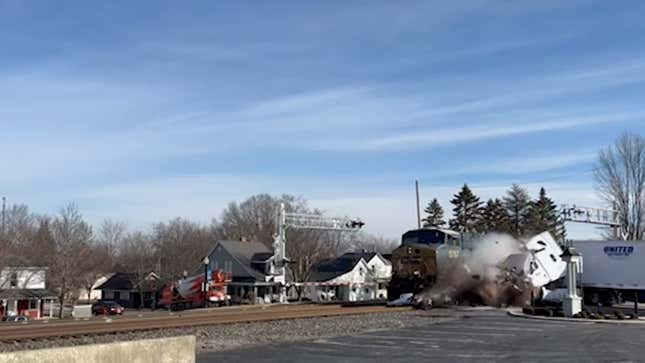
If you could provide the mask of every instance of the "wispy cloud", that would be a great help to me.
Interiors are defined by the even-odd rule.
[[[495,175],[509,175],[534,174],[589,163],[597,158],[597,151],[580,151],[572,150],[565,153],[553,153],[548,155],[536,156],[525,155],[525,153],[520,152],[520,157],[486,160],[485,163],[478,162],[473,165],[462,167],[458,166],[444,173],[447,175],[474,175],[478,174]]]
[[[319,144],[319,147],[340,150],[355,150],[362,151],[408,149],[413,149],[421,147],[430,147],[448,144],[468,142],[487,139],[542,132],[570,129],[578,127],[606,123],[610,123],[641,118],[645,116],[645,113],[624,113],[598,116],[594,116],[564,119],[516,122],[512,124],[480,124],[470,127],[462,127],[431,130],[424,130],[413,132],[407,132],[394,136],[387,136],[367,138],[362,140],[350,140],[337,144]]]

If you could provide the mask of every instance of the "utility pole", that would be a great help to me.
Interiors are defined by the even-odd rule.
[[[6,197],[3,196],[2,199],[2,237],[6,236],[5,235],[6,227]]]
[[[415,180],[416,201],[417,225],[418,229],[421,229],[421,224],[420,207],[419,188],[419,184],[418,180]]]

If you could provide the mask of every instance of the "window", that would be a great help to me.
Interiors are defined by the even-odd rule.
[[[37,306],[38,300],[35,300],[31,299],[33,300],[29,300],[29,309],[34,310],[32,309],[37,309]]]
[[[538,269],[538,264],[537,266],[536,262],[532,261],[530,263],[530,273],[532,273]],[[512,268],[515,269],[515,267]]]
[[[113,299],[115,300],[119,300],[120,298],[120,292],[118,291],[114,291],[113,294]]]
[[[16,272],[12,272],[10,276],[10,286],[13,288],[17,287],[18,283],[18,279],[17,274]]]

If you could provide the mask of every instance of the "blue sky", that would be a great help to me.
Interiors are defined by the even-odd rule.
[[[129,2],[38,2],[0,0],[0,121],[2,140],[0,191],[11,202],[29,204],[35,211],[52,213],[68,202],[75,202],[93,224],[105,218],[125,219],[134,229],[177,216],[208,222],[229,202],[259,192],[299,194],[329,213],[362,216],[369,232],[393,238],[415,224],[413,179],[421,180],[423,203],[437,196],[447,209],[450,196],[466,181],[483,198],[500,196],[512,182],[523,184],[535,195],[541,185],[559,202],[601,206],[594,191],[591,172],[597,150],[625,131],[645,132],[645,49],[643,43],[645,3],[634,1],[521,1],[317,2]],[[573,228],[574,238],[592,235],[594,230]]]

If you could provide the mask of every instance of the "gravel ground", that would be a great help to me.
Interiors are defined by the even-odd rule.
[[[447,315],[439,316],[421,311],[404,312],[380,313],[318,318],[311,318],[240,324],[234,324],[189,328],[157,330],[143,332],[123,333],[83,337],[61,338],[47,340],[27,341],[12,343],[0,343],[0,352],[93,344],[184,335],[195,335],[197,339],[197,351],[219,351],[278,342],[287,342],[308,340],[353,334],[378,328],[390,330],[400,328],[415,326],[423,326],[453,318]]]

